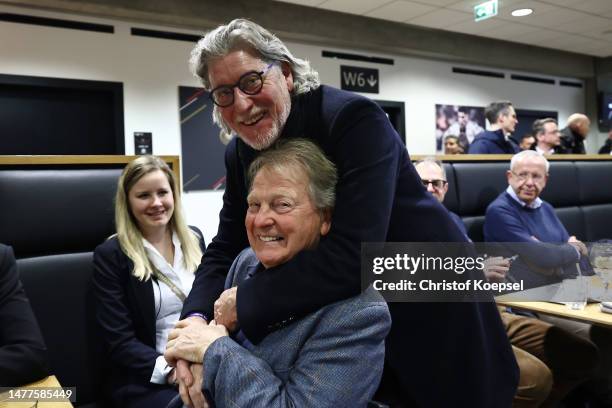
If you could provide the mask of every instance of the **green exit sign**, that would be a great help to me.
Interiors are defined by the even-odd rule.
[[[478,5],[474,6],[474,17],[476,22],[487,19],[496,15],[498,11],[498,0],[492,0],[485,2]]]

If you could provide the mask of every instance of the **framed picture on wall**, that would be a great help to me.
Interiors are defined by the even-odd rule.
[[[179,86],[179,105],[181,136],[181,161],[183,173],[183,191],[216,190],[223,189],[225,185],[225,169],[224,162],[225,146],[219,138],[220,129],[212,121],[213,102],[208,98],[208,92],[201,88]]]
[[[436,140],[436,151],[440,153],[444,151],[444,137],[451,135],[458,136],[460,147],[466,152],[470,144],[478,134],[485,130],[485,122],[484,107],[436,104],[435,134]]]

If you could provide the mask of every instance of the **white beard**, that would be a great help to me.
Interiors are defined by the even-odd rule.
[[[287,97],[282,106],[279,116],[270,129],[265,132],[256,135],[255,141],[245,139],[241,137],[242,140],[248,145],[254,149],[260,151],[268,148],[278,139],[283,129],[289,115],[291,107],[291,101],[288,94]]]

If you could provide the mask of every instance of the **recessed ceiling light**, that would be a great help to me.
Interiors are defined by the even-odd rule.
[[[511,14],[512,16],[517,17],[521,17],[529,15],[533,13],[533,9],[529,8],[523,8],[521,9],[517,9],[512,11]]]

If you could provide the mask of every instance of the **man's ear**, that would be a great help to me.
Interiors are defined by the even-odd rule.
[[[320,229],[320,236],[324,236],[328,234],[331,228],[331,210],[325,210],[323,211],[322,212],[322,221]]]
[[[282,61],[280,66],[283,76],[287,85],[288,90],[290,93],[293,92],[294,87],[292,70],[291,69],[288,63]]]

